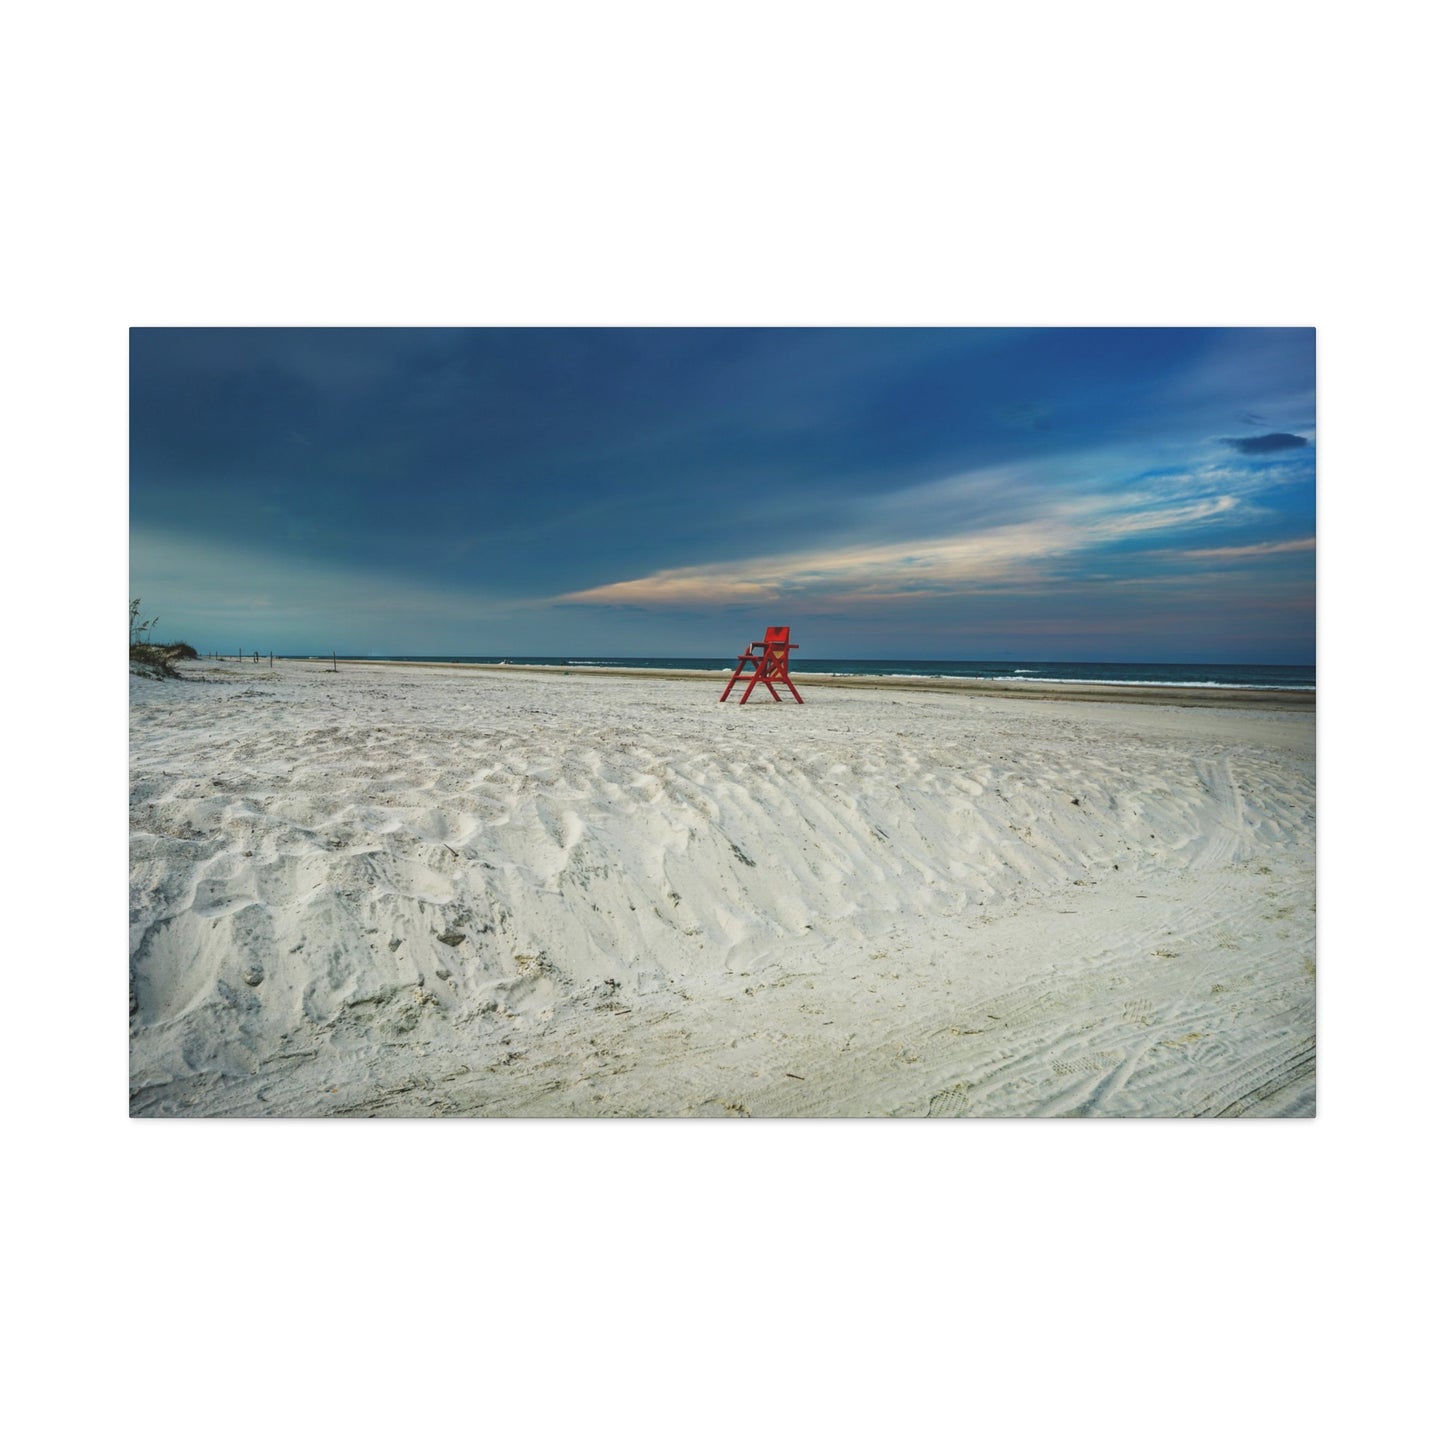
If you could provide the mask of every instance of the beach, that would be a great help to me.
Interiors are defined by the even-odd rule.
[[[1315,1109],[1314,695],[798,677],[806,703],[718,704],[726,673],[647,671],[251,660],[182,663],[183,682],[131,678],[130,1112],[143,1117],[1305,1117]]]

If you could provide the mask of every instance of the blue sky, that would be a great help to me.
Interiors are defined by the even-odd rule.
[[[131,334],[131,585],[162,639],[181,638],[204,650],[371,653],[730,656],[769,623],[789,623],[808,656],[827,657],[1313,662],[1315,615],[1315,341],[1313,329],[134,329]]]

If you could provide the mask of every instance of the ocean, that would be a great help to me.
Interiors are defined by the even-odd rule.
[[[809,673],[910,678],[972,678],[1021,682],[1030,680],[1099,684],[1146,684],[1154,686],[1207,687],[1314,691],[1315,666],[1214,663],[1064,662],[1003,660],[907,660],[795,658],[789,670],[801,676]],[[575,668],[598,667],[730,671],[735,663],[732,657],[662,657],[481,655],[375,655],[347,657],[355,661],[398,661],[508,664]]]

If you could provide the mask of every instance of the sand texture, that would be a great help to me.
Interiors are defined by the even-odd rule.
[[[1314,714],[1302,706],[1211,707],[857,686],[802,687],[807,703],[718,704],[719,680],[395,666],[189,663],[183,683],[131,679],[131,1113],[139,1115],[246,1116],[1305,1116],[1314,1114]]]

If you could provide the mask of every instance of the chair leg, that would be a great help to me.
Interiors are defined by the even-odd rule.
[[[719,700],[721,703],[726,701],[733,687],[740,679],[747,664],[745,661],[739,663]]]
[[[758,683],[762,682],[776,701],[781,701],[777,693],[763,671],[759,669],[750,680],[739,703],[746,704],[752,692]]]

